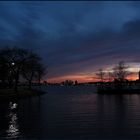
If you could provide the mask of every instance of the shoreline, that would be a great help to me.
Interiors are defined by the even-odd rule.
[[[45,94],[45,92],[41,90],[35,89],[30,89],[32,90],[26,89],[18,89],[18,91],[16,92],[12,89],[0,89],[0,100],[4,100],[17,99],[29,98],[30,97],[40,96],[44,94]]]
[[[108,95],[112,94],[117,95],[130,94],[140,94],[140,89],[98,89],[97,92],[99,94],[104,94]]]

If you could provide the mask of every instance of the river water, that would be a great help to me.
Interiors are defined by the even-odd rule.
[[[17,139],[26,140],[30,139],[53,140],[94,140],[98,139],[105,140],[111,139],[116,140],[133,139],[140,139],[140,95],[136,94],[132,95],[102,95],[96,94],[96,90],[94,86],[62,86],[42,87],[47,93],[39,97],[34,97],[17,101],[1,102],[0,105],[0,140],[7,139]]]

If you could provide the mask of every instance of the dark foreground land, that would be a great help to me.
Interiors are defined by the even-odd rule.
[[[131,82],[119,83],[115,83],[111,82],[113,83],[101,83],[97,85],[97,93],[102,94],[140,94],[140,83],[138,82]]]
[[[33,89],[28,90],[30,89],[20,89],[16,92],[12,89],[0,89],[0,100],[6,100],[15,98],[22,99],[20,98],[25,98],[33,96],[39,96],[45,93],[41,90]]]

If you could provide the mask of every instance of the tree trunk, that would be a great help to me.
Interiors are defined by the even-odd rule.
[[[32,80],[29,80],[29,90],[31,90],[32,82]]]
[[[32,82],[33,77],[34,73],[32,71],[30,79],[28,80],[29,84],[29,90],[31,90]]]
[[[15,86],[14,91],[17,92],[18,91],[18,87],[19,77],[19,70],[17,70],[17,72],[15,76]]]
[[[39,77],[38,82],[39,86],[41,82],[41,78]]]

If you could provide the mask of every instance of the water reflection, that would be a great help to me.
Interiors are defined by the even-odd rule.
[[[133,139],[140,138],[140,95],[137,94],[133,95],[101,95],[92,93],[88,93],[88,90],[81,94],[84,91],[81,86],[81,93],[78,93],[76,89],[75,93],[67,94],[62,94],[57,92],[53,94],[47,94],[49,100],[46,104],[46,109],[44,109],[43,116],[48,116],[46,121],[48,126],[48,136],[46,136],[44,132],[44,137],[52,139],[65,139],[69,138],[74,139],[81,139],[81,137],[84,139]],[[46,131],[46,125],[44,129]]]
[[[32,97],[34,98],[30,98],[22,100],[21,99],[18,103],[18,107],[19,105],[18,110],[19,115],[18,118],[18,123],[20,127],[20,138],[22,138],[26,140],[27,139],[40,139],[44,123],[44,122],[41,118],[41,100],[40,102],[41,97]]]
[[[10,102],[9,105],[9,112],[8,116],[9,124],[7,132],[6,130],[7,134],[7,138],[17,138],[20,134],[18,122],[17,109],[18,104],[16,103]]]
[[[97,123],[100,129],[99,128],[100,135],[102,131],[102,134],[104,136],[109,136],[121,138],[133,138],[140,137],[140,114],[140,95],[136,94],[137,95],[98,95],[97,98],[97,108],[98,112]]]
[[[90,139],[119,139],[140,139],[140,95],[136,94],[137,95],[101,95],[90,92],[95,90],[89,87],[72,87],[74,88],[66,87],[61,87],[55,88],[53,87],[47,90],[49,93],[38,98],[38,97],[29,98],[17,101],[13,101],[9,103],[3,104],[0,105],[0,139],[5,138],[5,131],[6,133],[6,138],[12,139],[16,139],[20,138],[25,139],[43,139],[41,140],[50,139],[57,139],[55,140],[64,139],[85,139],[83,140]],[[8,108],[8,113],[6,112]]]

